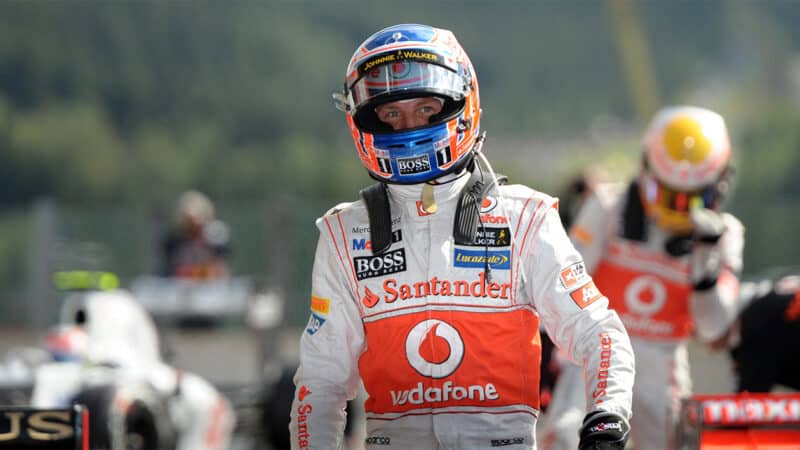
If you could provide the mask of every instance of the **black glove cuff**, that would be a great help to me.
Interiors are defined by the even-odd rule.
[[[707,291],[711,289],[716,286],[718,280],[718,276],[714,278],[705,278],[694,284],[693,287],[694,290],[700,292]]]

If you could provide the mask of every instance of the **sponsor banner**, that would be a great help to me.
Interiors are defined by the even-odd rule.
[[[506,270],[510,269],[510,251],[506,250],[502,251],[492,250],[493,251],[478,250],[469,250],[458,248],[454,248],[454,254],[453,263],[455,267],[484,268],[487,262],[494,269]]]
[[[357,279],[362,280],[406,271],[406,258],[404,248],[401,248],[379,255],[364,257],[357,257],[353,258],[354,265]]]
[[[731,426],[781,424],[800,424],[800,394],[794,393],[776,393],[758,394],[745,393],[741,394],[730,394],[729,396],[701,395],[694,396],[693,400],[701,402],[703,421],[704,425]]]

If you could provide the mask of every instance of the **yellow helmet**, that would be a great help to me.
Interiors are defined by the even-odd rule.
[[[708,109],[692,106],[674,106],[662,109],[655,115],[644,136],[643,148],[644,154],[643,168],[640,180],[640,192],[645,210],[658,226],[667,231],[675,233],[689,233],[692,228],[689,212],[692,208],[718,209],[727,186],[727,179],[732,154],[729,136],[725,122],[721,115]]]

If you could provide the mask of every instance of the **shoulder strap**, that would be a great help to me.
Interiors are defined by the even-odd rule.
[[[462,190],[458,202],[455,216],[453,233],[455,244],[462,245],[470,245],[474,243],[477,236],[480,207],[486,195],[493,186],[493,180],[485,181],[483,175],[477,170],[473,170],[469,180]],[[497,174],[497,178],[498,184],[502,185],[507,183],[507,176]]]
[[[639,190],[637,182],[633,181],[630,185],[627,192],[626,202],[623,210],[622,221],[621,238],[642,242],[647,239],[646,226],[646,218],[644,208],[639,195]],[[673,236],[666,240],[664,247],[666,252],[670,255],[676,257],[682,256],[691,252],[692,246],[691,234]]]
[[[628,188],[624,207],[622,211],[622,226],[620,232],[621,237],[629,240],[642,241],[646,241],[646,228],[644,207],[640,199],[638,184],[636,181],[632,181]]]
[[[365,202],[367,207],[370,226],[370,235],[372,246],[372,251],[375,255],[383,253],[390,247],[392,240],[391,217],[390,208],[387,189],[385,183],[376,183],[361,190],[360,193]]]

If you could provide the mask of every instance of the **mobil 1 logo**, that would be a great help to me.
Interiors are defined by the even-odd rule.
[[[360,280],[406,271],[406,257],[404,247],[378,255],[366,257],[357,257],[353,258],[357,279]]]

